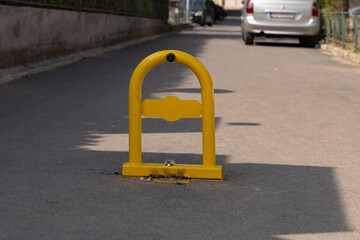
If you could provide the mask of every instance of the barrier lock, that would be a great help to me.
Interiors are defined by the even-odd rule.
[[[223,180],[223,169],[221,165],[216,165],[215,144],[215,125],[213,84],[210,76],[208,72],[201,62],[194,57],[184,52],[173,50],[166,50],[154,53],[145,58],[135,69],[130,81],[129,94],[129,162],[124,163],[122,169],[122,175],[125,177],[146,177],[152,175],[162,175],[167,177],[180,176],[187,178],[198,179]],[[202,115],[202,124],[203,160],[202,164],[176,164],[169,160],[167,164],[161,163],[142,163],[141,136],[142,132],[141,127],[141,114],[150,118],[162,118],[168,121],[176,121],[182,118],[198,118]],[[174,62],[183,64],[192,70],[198,78],[201,88],[201,103],[196,100],[182,100],[174,96],[168,96],[162,99],[146,99],[141,103],[141,89],[143,80],[149,71],[154,67],[165,62]]]

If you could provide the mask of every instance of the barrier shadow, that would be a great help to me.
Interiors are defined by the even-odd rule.
[[[334,169],[330,167],[319,167],[307,166],[240,163],[229,163],[229,156],[223,155],[217,155],[217,163],[224,166],[225,182],[217,182],[195,181],[185,185],[178,186],[167,184],[141,182],[138,178],[132,179],[120,177],[116,175],[106,176],[105,183],[108,187],[131,193],[123,199],[130,203],[128,211],[137,211],[138,215],[131,220],[130,229],[132,233],[124,237],[132,238],[137,237],[136,232],[151,234],[149,236],[161,236],[165,237],[168,231],[172,231],[172,237],[177,238],[228,239],[267,240],[280,240],[282,235],[293,234],[313,234],[351,231],[346,221],[344,211],[335,179]],[[184,154],[152,153],[144,152],[143,156],[144,162],[162,162],[167,159],[171,159],[178,163],[201,163],[202,154]],[[137,226],[136,222],[149,218],[156,211],[156,221],[151,221],[149,227]],[[121,152],[122,159],[127,160],[127,153]],[[197,231],[182,231],[186,229],[191,229],[196,226]],[[115,212],[122,209],[114,208]],[[136,189],[132,188],[136,182]],[[130,183],[131,187],[125,184]]]
[[[225,164],[224,168],[226,179],[234,190],[228,190],[233,195],[226,204],[236,213],[233,219],[238,224],[232,224],[235,230],[237,225],[241,229],[237,232],[246,239],[279,239],[277,235],[341,232],[350,230],[346,222],[340,197],[335,179],[334,169],[329,167],[296,166],[288,165],[254,164],[230,164]],[[237,194],[235,189],[241,189],[246,187],[248,194]],[[238,218],[234,218],[237,214]],[[230,224],[230,221],[225,222]]]

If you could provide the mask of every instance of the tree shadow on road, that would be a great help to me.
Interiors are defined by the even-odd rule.
[[[217,156],[218,164],[224,165],[225,182],[192,182],[186,185],[164,185],[132,179],[125,179],[120,176],[122,163],[128,161],[128,152],[96,151],[80,148],[85,145],[96,145],[99,139],[96,135],[128,133],[128,90],[130,77],[137,64],[149,54],[164,49],[177,49],[198,57],[204,54],[204,43],[210,38],[239,38],[235,32],[219,36],[207,34],[195,36],[191,34],[176,34],[98,57],[90,58],[73,65],[28,77],[7,86],[0,94],[0,124],[2,136],[0,143],[1,168],[0,197],[0,224],[4,230],[0,233],[0,238],[11,239],[61,239],[81,238],[86,239],[190,239],[279,239],[277,235],[288,234],[317,233],[349,231],[335,181],[334,168],[303,166],[289,166],[258,164],[232,164],[230,158],[235,156]],[[165,78],[162,69],[158,67],[149,73],[144,83],[142,98],[157,98],[159,93],[197,93],[198,89],[186,90],[180,88],[190,71],[169,80]],[[201,119],[187,120],[165,126],[159,119],[143,121],[144,132],[155,133],[201,132]],[[201,154],[157,153],[143,152],[143,160],[149,162],[162,162],[167,159],[174,159],[178,162],[199,163],[202,158]],[[220,89],[214,93],[231,93],[232,89]],[[222,116],[217,116],[217,127]]]

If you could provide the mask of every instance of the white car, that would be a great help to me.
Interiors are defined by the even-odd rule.
[[[320,8],[317,0],[245,0],[241,18],[242,22],[242,33],[245,44],[249,45],[253,45],[254,36],[262,36],[277,37],[281,36],[288,37],[298,37],[302,45],[313,47],[318,43],[318,38],[320,30]]]

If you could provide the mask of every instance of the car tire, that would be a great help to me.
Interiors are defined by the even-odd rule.
[[[317,45],[319,40],[318,36],[313,36],[309,37],[300,37],[299,40],[300,41],[300,45],[306,47],[313,48]]]
[[[244,34],[243,32],[243,38],[246,45],[253,45],[254,36],[249,32],[245,32]]]
[[[212,23],[207,23],[209,24],[207,25],[211,27],[212,25]]]

